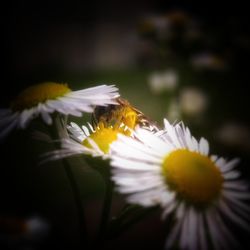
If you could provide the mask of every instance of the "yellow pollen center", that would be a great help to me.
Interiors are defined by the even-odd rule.
[[[122,133],[125,135],[130,135],[129,131],[125,131],[121,128],[115,128],[111,126],[106,128],[102,122],[97,126],[95,133],[94,131],[88,138],[92,139],[98,146],[102,152],[103,151],[106,155],[109,151],[111,143],[118,139],[117,138],[118,133]],[[88,139],[86,139],[81,143],[85,146],[89,148],[92,148],[92,146],[89,142]]]
[[[205,156],[195,152],[191,152],[187,150],[180,149],[173,152],[166,156],[163,163],[163,172],[167,183],[170,189],[175,190],[180,198],[184,199],[190,202],[198,204],[207,204],[216,198],[219,194],[221,190],[223,180],[222,176],[220,172],[211,159]]]
[[[22,110],[34,107],[35,106],[48,100],[55,99],[66,94],[67,93],[71,91],[66,84],[62,84],[51,82],[46,82],[44,83],[38,84],[27,88],[18,95],[16,99],[12,102],[11,106],[13,110]]]

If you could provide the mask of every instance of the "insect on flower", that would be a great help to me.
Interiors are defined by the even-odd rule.
[[[104,107],[97,106],[94,111],[92,117],[92,122],[93,126],[97,126],[100,122],[106,125],[113,126],[119,126],[122,124],[133,130],[137,125],[142,128],[155,132],[159,131],[159,129],[155,123],[151,120],[142,112],[133,106],[125,99],[119,97],[115,100],[117,101],[118,105],[115,105],[111,104],[107,106],[102,106]]]

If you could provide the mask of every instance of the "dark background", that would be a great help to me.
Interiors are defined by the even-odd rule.
[[[217,128],[225,122],[232,121],[243,125],[249,131],[249,70],[250,40],[248,7],[240,1],[220,5],[211,1],[189,4],[182,1],[90,1],[51,2],[41,1],[11,1],[2,6],[1,52],[2,56],[1,98],[0,103],[2,107],[6,107],[19,91],[27,86],[45,81],[67,82],[75,90],[104,83],[117,84],[122,95],[154,120],[161,124],[167,110],[162,107],[168,106],[171,95],[177,95],[180,88],[191,85],[201,88],[210,98],[210,105],[200,122],[198,118],[181,117],[197,137],[205,136],[211,143],[212,152],[230,158],[238,156],[242,159],[240,167],[244,177],[249,181],[250,175],[249,167],[250,159],[249,132],[242,138],[242,143],[226,144],[216,139]],[[0,249],[46,249],[50,247],[57,249],[78,249],[79,242],[78,221],[70,187],[60,162],[40,166],[36,165],[40,154],[51,149],[45,144],[35,142],[31,139],[28,132],[16,131],[1,146],[0,203],[0,217],[25,219],[34,216],[42,217],[47,221],[50,227],[48,234],[39,240],[24,240],[15,235],[8,238],[4,229],[0,238]],[[172,56],[143,55],[141,48],[145,39],[151,43],[156,51],[162,44],[151,34],[145,34],[140,31],[140,24],[150,15],[161,15],[176,10],[183,10],[195,20],[206,37],[192,47],[188,47],[178,38],[163,48],[173,51]],[[161,249],[164,243],[165,236],[160,218],[160,210],[157,210],[114,241],[103,246],[106,249]],[[94,171],[81,159],[74,159],[74,171],[85,202],[90,234],[94,238],[104,189],[100,175]],[[164,69],[166,67],[175,67],[181,76],[177,92],[158,95],[151,93],[147,85],[147,78],[151,71]],[[212,70],[197,72],[189,65],[188,59],[192,52],[209,51],[224,57],[229,66],[227,70],[220,72]],[[116,194],[112,213],[119,211],[124,203],[124,198]],[[37,124],[33,124],[30,129],[35,128]],[[84,119],[90,119],[87,114]]]

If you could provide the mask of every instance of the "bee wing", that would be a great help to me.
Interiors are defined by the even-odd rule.
[[[145,115],[144,113],[137,109],[133,107],[134,111],[137,113],[139,126],[145,129],[149,130],[153,132],[157,132],[161,129],[157,126],[156,122],[154,122]]]

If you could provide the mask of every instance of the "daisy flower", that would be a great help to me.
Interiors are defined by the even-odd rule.
[[[69,137],[61,138],[61,149],[50,152],[44,155],[45,161],[50,160],[55,160],[64,158],[76,155],[86,154],[95,157],[101,157],[105,159],[109,158],[110,154],[110,146],[117,138],[118,132],[128,136],[131,134],[131,130],[127,127],[122,124],[118,126],[107,126],[101,121],[97,126],[93,127],[90,123],[86,126],[79,127],[76,123],[72,122],[66,127],[69,132]]]
[[[179,245],[180,249],[229,249],[237,246],[237,241],[227,226],[235,224],[249,230],[249,226],[245,219],[249,219],[249,207],[244,200],[250,198],[246,184],[238,178],[240,174],[235,168],[238,163],[238,159],[229,160],[209,154],[209,145],[206,139],[202,138],[198,141],[192,136],[188,128],[181,123],[176,125],[170,125],[168,121],[164,120],[165,129],[157,134],[138,128],[134,134],[135,139],[119,135],[117,140],[111,144],[111,150],[112,179],[116,183],[118,191],[127,195],[127,201],[147,207],[159,204],[163,209],[163,219],[170,215],[174,220],[174,225],[166,241],[166,249]]]
[[[193,67],[198,70],[208,69],[209,70],[216,70],[220,71],[226,69],[227,65],[226,66],[226,61],[222,58],[218,56],[207,52],[204,52],[193,56],[190,61]]]
[[[102,85],[77,91],[72,91],[66,84],[62,84],[51,82],[46,82],[29,87],[20,93],[15,100],[11,103],[10,108],[0,110],[0,140],[15,128],[26,128],[31,120],[40,115],[46,124],[52,124],[51,113],[58,112],[67,115],[81,116],[83,112],[92,112],[97,104],[103,106],[110,104],[116,104],[115,98],[119,97],[118,90],[114,85]]]
[[[156,72],[152,73],[149,77],[149,86],[151,90],[154,94],[160,94],[164,92],[171,91],[172,91],[177,88],[178,82],[178,75],[176,71],[172,69],[169,69],[164,72]]]
[[[186,87],[180,91],[179,102],[180,110],[185,114],[188,116],[193,117],[201,115],[205,112],[209,104],[209,97],[200,89],[193,87]]]
[[[81,128],[75,123],[71,122],[69,126],[67,126],[70,136],[69,138],[67,131],[65,135],[64,131],[65,125],[60,125],[60,122],[56,124],[59,132],[61,135],[61,149],[48,153],[44,156],[49,156],[48,160],[59,159],[78,154],[91,154],[93,157],[100,156],[105,159],[110,157],[110,145],[116,140],[119,133],[120,133],[126,136],[133,136],[134,129],[138,126],[151,131],[159,131],[158,127],[146,118],[142,112],[136,109],[128,103],[125,99],[117,98],[117,105],[109,105],[106,107],[96,107],[93,113],[92,119],[93,127],[89,122],[87,126],[82,126]],[[36,137],[46,141],[46,136],[37,134]]]

